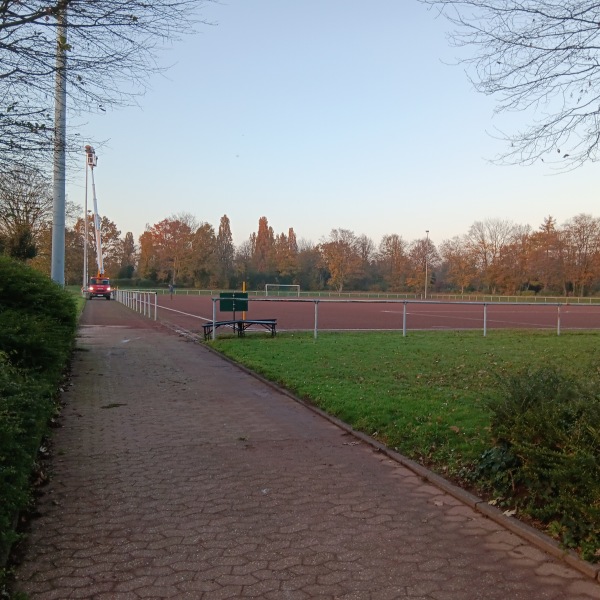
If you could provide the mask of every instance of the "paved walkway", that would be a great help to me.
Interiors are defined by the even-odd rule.
[[[158,598],[214,600],[226,598],[307,599],[515,600],[600,598],[599,584],[547,555],[293,400],[279,393],[201,347],[139,317],[116,302],[87,302],[73,363],[72,381],[63,394],[66,404],[54,444],[53,477],[40,503],[40,517],[34,521],[27,555],[17,574],[17,587],[34,599],[86,598],[120,600]]]

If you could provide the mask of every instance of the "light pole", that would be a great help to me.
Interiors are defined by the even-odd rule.
[[[63,288],[65,283],[65,234],[66,204],[65,195],[66,173],[66,128],[67,84],[66,80],[67,58],[67,26],[66,9],[62,9],[58,16],[55,86],[55,100],[53,166],[53,216],[51,266],[51,279]]]
[[[424,294],[424,298],[427,299],[428,274],[428,248],[429,230],[426,230],[426,235],[425,256],[425,281]]]

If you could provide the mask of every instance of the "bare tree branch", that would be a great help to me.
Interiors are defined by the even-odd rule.
[[[40,0],[1,0],[0,5],[0,164],[17,158],[22,161],[29,157],[45,156],[52,147],[55,58],[58,46],[67,51],[67,80],[70,114],[103,111],[109,106],[121,106],[133,103],[136,97],[146,92],[149,76],[163,70],[157,61],[162,45],[194,32],[200,22],[198,11],[207,0],[127,0],[63,0],[51,2]],[[68,39],[57,39],[58,15],[67,10]],[[80,151],[77,139],[70,138],[70,146]]]
[[[599,158],[600,106],[600,3],[587,0],[420,0],[435,8],[451,22],[454,28],[449,38],[456,47],[473,47],[474,54],[462,60],[477,91],[498,98],[497,111],[530,111],[534,117],[526,130],[502,136],[510,147],[500,159],[508,162],[528,164],[541,160],[558,164],[564,168],[572,168]]]

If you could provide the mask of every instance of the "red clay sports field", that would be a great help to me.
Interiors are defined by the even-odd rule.
[[[319,331],[364,330],[422,330],[484,330],[484,323],[487,330],[513,328],[546,329],[561,332],[580,330],[600,329],[600,305],[555,303],[537,304],[430,301],[306,299],[268,299],[264,297],[250,297],[246,319],[277,319],[277,331],[314,331],[316,318]],[[171,298],[168,294],[158,294],[157,301],[159,318],[194,332],[201,332],[203,324],[213,320],[213,299],[206,295],[176,294]],[[220,313],[218,300],[216,306],[216,320],[232,319],[232,313]],[[150,303],[154,305],[154,294],[147,295]],[[242,318],[241,313],[237,313],[235,318]]]

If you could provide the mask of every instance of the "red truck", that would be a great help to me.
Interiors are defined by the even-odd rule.
[[[103,297],[110,301],[112,293],[111,290],[110,281],[108,278],[100,277],[91,277],[87,289],[87,298],[90,300],[95,297]]]

